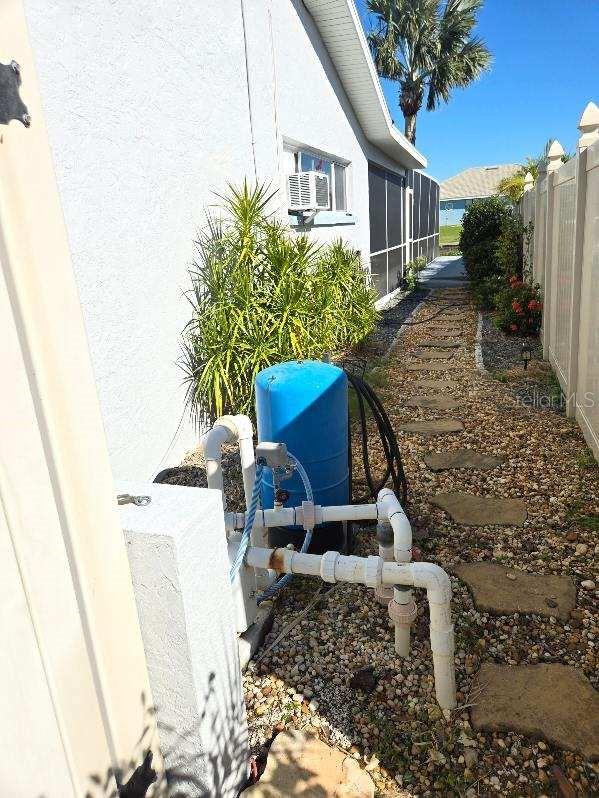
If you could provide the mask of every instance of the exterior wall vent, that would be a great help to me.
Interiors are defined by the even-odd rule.
[[[329,193],[329,177],[325,173],[314,171],[307,171],[288,175],[289,209],[295,211],[328,210],[330,206]]]

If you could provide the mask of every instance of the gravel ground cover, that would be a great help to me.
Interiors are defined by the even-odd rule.
[[[415,291],[403,294],[398,294],[392,304],[384,310],[374,332],[371,336],[366,347],[368,351],[386,351],[395,339],[400,328],[415,310],[419,303],[426,299],[429,293],[428,289],[419,289]]]
[[[405,401],[423,390],[414,387],[423,375],[405,370],[411,351],[430,335],[427,323],[406,328],[386,361],[374,358],[380,378],[376,387],[397,429],[402,423],[444,416],[461,419],[466,429],[456,434],[433,436],[397,432],[410,485],[409,514],[424,557],[451,572],[460,562],[491,561],[532,573],[565,574],[575,579],[578,604],[567,621],[533,615],[494,616],[477,610],[466,586],[453,575],[453,610],[456,633],[456,670],[459,706],[447,719],[435,702],[425,598],[418,593],[418,617],[413,629],[412,654],[405,662],[395,655],[392,629],[385,610],[366,587],[340,584],[325,589],[319,580],[296,578],[276,601],[274,626],[257,658],[244,675],[252,747],[257,751],[284,727],[306,728],[354,756],[374,776],[379,796],[474,795],[534,796],[599,794],[599,767],[573,753],[511,731],[478,733],[471,727],[469,709],[478,699],[472,683],[482,661],[510,664],[561,662],[578,668],[598,687],[598,566],[599,472],[574,421],[519,402],[511,386],[476,371],[473,356],[477,315],[471,307],[462,323],[461,347],[452,360],[461,367],[450,375],[459,386],[443,389],[441,394],[461,400],[461,407],[446,414],[426,408],[406,407]],[[464,527],[428,501],[434,494],[451,491],[519,498],[525,501],[528,515],[523,527]],[[426,453],[468,448],[505,457],[504,465],[489,471],[460,470],[433,472],[424,463]],[[372,528],[365,527],[356,534],[356,554],[377,553]],[[417,313],[418,321],[435,313],[435,303],[427,302]],[[356,432],[354,469],[360,472],[359,449]],[[382,465],[382,453],[373,446],[371,457]]]
[[[542,347],[538,338],[526,336],[508,336],[494,325],[491,313],[483,314],[481,347],[484,365],[494,378],[509,384],[515,397],[528,406],[565,414],[565,400],[556,377],[548,363],[542,360]],[[532,357],[530,365],[524,370],[521,355],[523,345],[531,347]]]

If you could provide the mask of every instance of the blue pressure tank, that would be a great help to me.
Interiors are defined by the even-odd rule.
[[[289,452],[296,456],[305,468],[312,486],[315,504],[326,505],[349,504],[348,421],[348,380],[343,370],[333,365],[317,361],[290,361],[264,369],[257,375],[255,387],[258,441],[284,442]],[[343,527],[339,524],[326,524],[315,532],[310,551],[322,551],[341,547],[343,543]],[[300,476],[295,473],[292,478],[283,482],[281,487],[290,494],[283,506],[299,506],[306,496]],[[279,530],[270,531],[271,545],[301,544],[303,530]],[[262,482],[262,499],[264,508],[272,508],[274,503],[273,479],[271,469],[265,469]]]

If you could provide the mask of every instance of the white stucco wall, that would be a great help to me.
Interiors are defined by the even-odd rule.
[[[183,372],[178,368],[179,335],[190,315],[185,297],[195,232],[202,222],[204,206],[215,201],[213,192],[225,192],[227,182],[239,183],[244,177],[270,180],[281,187],[281,216],[287,218],[283,142],[289,139],[350,161],[348,177],[349,209],[357,218],[354,225],[316,227],[309,235],[322,241],[341,236],[361,251],[366,266],[369,249],[367,158],[402,171],[366,141],[313,21],[300,0],[245,0],[248,85],[240,0],[178,0],[130,0],[126,3],[107,3],[103,0],[25,0],[56,172],[88,334],[113,469],[117,478],[150,478],[161,468],[179,462],[184,451],[194,445],[196,436],[184,412]],[[253,121],[253,146],[250,125],[250,107]]]
[[[288,0],[273,4],[273,34],[277,83],[279,135],[286,141],[302,144],[349,162],[347,175],[348,197],[348,209],[356,218],[356,224],[313,228],[311,236],[327,242],[340,236],[361,251],[366,265],[370,249],[369,244],[368,159],[401,173],[405,171],[367,141],[360,126],[312,17],[300,0]]]
[[[193,251],[192,242],[206,203],[213,202],[212,190],[222,191],[227,180],[240,181],[248,172],[251,154],[239,0],[184,0],[174,3],[140,0],[109,4],[102,0],[27,0],[26,7],[60,192],[87,329],[113,467],[117,477],[148,478],[192,445],[196,437],[187,423],[177,432],[183,412],[183,373],[176,365],[180,333],[190,314],[182,292],[188,287],[187,270]]]

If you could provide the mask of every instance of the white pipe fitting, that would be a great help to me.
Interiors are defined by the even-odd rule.
[[[454,654],[454,632],[451,616],[451,584],[448,575],[436,564],[423,562],[409,563],[385,562],[378,556],[366,558],[342,555],[337,552],[328,552],[323,555],[305,554],[286,549],[271,550],[250,546],[247,555],[247,564],[259,568],[272,568],[279,572],[304,574],[325,577],[328,582],[341,581],[366,584],[367,578],[371,587],[377,585],[403,585],[426,588],[429,605],[430,617],[430,637],[435,679],[435,686],[437,699],[442,709],[451,709],[456,706]],[[404,596],[407,591],[397,591]]]
[[[410,632],[411,626],[415,620],[417,611],[415,602],[412,597],[412,591],[408,589],[403,589],[393,588],[393,598],[388,605],[388,612],[390,617],[394,623],[395,631],[395,649],[398,654],[404,658],[409,656],[410,650]]]
[[[389,488],[384,488],[379,493],[377,499],[377,505],[380,517],[388,519],[393,529],[394,537],[394,556],[396,562],[410,562],[412,549],[412,532],[411,525],[399,501],[393,492]]]
[[[410,563],[412,556],[412,532],[411,525],[407,516],[395,494],[389,488],[384,488],[379,493],[377,498],[380,514],[388,518],[393,530],[393,553],[396,563]],[[410,650],[410,627],[415,617],[416,608],[410,590],[394,591],[393,602],[388,605],[388,611],[395,624],[395,649],[398,655],[408,658]],[[401,606],[414,607],[414,618],[409,623],[406,616],[402,616],[402,621],[395,620],[392,610],[392,603],[397,607]],[[396,616],[400,611],[393,610]]]
[[[208,488],[220,490],[223,493],[222,453],[222,448],[223,444],[231,440],[231,433],[227,428],[215,426],[204,434],[200,440],[200,447],[202,451],[206,465],[207,480]],[[223,506],[225,502],[225,498],[223,494]]]
[[[253,429],[251,421],[247,416],[239,414],[234,416],[229,415],[221,417],[215,422],[213,429],[225,428],[230,432],[229,440],[237,441],[239,446],[245,497],[246,507],[249,508],[255,475],[255,459],[253,441]]]

